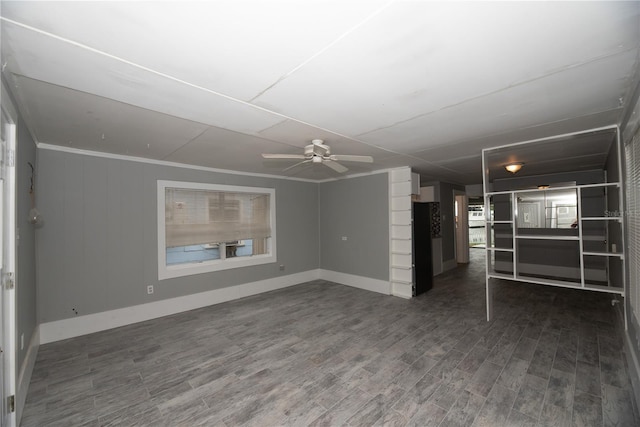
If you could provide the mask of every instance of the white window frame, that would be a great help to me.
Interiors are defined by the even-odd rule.
[[[271,188],[236,186],[190,182],[157,180],[157,206],[158,264],[158,280],[162,280],[192,275],[265,264],[277,262],[276,245],[276,206],[275,189]],[[166,188],[174,188],[213,191],[257,193],[270,195],[270,217],[271,237],[267,239],[267,254],[219,259],[201,262],[170,265],[166,264],[165,208],[165,200]]]

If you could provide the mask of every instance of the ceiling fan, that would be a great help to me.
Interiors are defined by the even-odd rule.
[[[319,139],[315,139],[310,142],[312,143],[304,147],[304,154],[261,154],[264,159],[275,159],[302,160],[282,171],[287,171],[300,165],[307,163],[318,163],[323,164],[339,173],[345,173],[348,169],[337,161],[345,161],[358,162],[373,163],[373,159],[371,156],[351,155],[336,155],[330,153],[330,147],[324,143],[324,141]]]

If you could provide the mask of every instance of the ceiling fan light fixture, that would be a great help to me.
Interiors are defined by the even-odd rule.
[[[303,160],[283,170],[284,173],[300,165],[308,163],[317,164],[322,164],[330,168],[339,173],[344,173],[349,169],[338,162],[342,161],[368,163],[373,163],[373,157],[362,155],[335,155],[331,154],[331,150],[329,145],[325,144],[323,140],[319,139],[315,139],[309,144],[304,147],[304,154],[273,154],[263,153],[261,157],[268,159]]]
[[[522,167],[525,164],[522,162],[513,162],[511,163],[504,166],[504,167],[507,171],[512,173],[513,174],[517,173]]]

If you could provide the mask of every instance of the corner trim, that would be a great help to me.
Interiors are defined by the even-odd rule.
[[[194,294],[107,311],[44,323],[40,324],[39,343],[44,344],[110,329],[174,314],[234,300],[296,285],[318,279],[320,275],[318,270],[309,270],[304,272],[262,280]]]
[[[413,288],[411,284],[392,283],[392,295],[398,297],[406,299],[413,299]]]
[[[41,142],[35,142],[38,149],[62,152],[73,154],[134,162],[187,169],[224,174],[250,176],[272,179],[280,179],[284,180],[306,182],[318,184],[346,179],[355,178],[383,173],[387,173],[394,168],[380,169],[372,171],[337,177],[328,178],[320,180],[270,174],[239,171],[228,169],[215,168],[190,164],[138,157],[127,155],[109,153],[52,144]]]
[[[387,295],[391,295],[391,285],[389,281],[382,280],[333,271],[330,270],[320,269],[320,277],[318,278],[325,280],[353,287],[370,291],[376,292]]]
[[[29,386],[37,357],[40,340],[40,331],[39,327],[36,327],[32,334],[28,349],[26,353],[25,358],[20,368],[17,385],[16,398],[16,425],[20,425],[22,414],[26,401]]]
[[[37,148],[45,150],[56,151],[73,154],[134,162],[187,169],[225,174],[261,177],[272,179],[280,179],[305,182],[317,183],[317,180],[276,175],[238,171],[227,169],[215,168],[175,162],[145,158],[127,155],[116,154],[57,145],[41,142],[36,143]]]

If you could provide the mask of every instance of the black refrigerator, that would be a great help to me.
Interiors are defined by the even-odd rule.
[[[437,231],[436,222],[439,226],[439,203],[428,203],[414,202],[412,211],[413,217],[413,234],[412,238],[413,242],[413,296],[417,296],[431,289],[433,285],[432,246],[431,241],[433,233]]]

